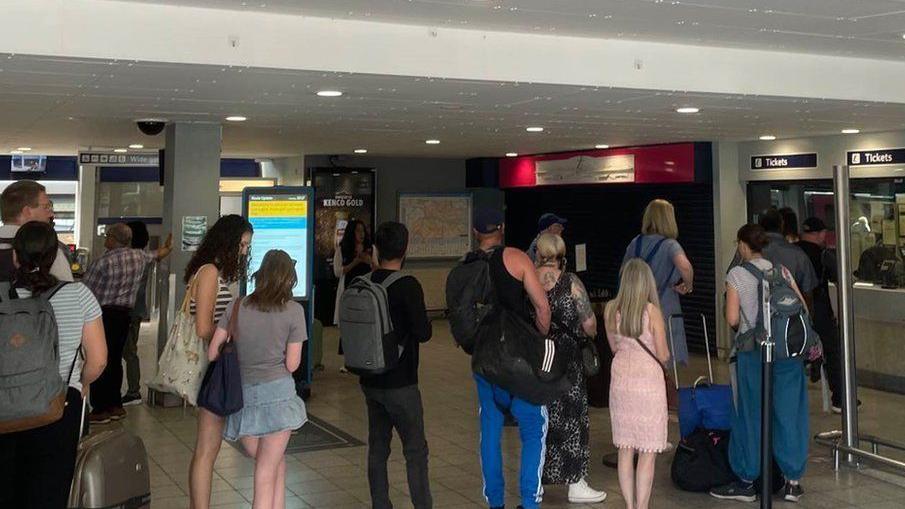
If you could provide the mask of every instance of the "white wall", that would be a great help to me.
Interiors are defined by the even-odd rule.
[[[305,186],[305,164],[304,153],[297,156],[280,158],[275,158],[261,162],[262,177],[267,178],[277,178],[277,185],[286,186]]]

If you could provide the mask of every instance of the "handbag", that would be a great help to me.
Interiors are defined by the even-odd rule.
[[[169,392],[184,399],[189,404],[195,406],[202,379],[209,364],[204,340],[196,334],[195,318],[190,312],[189,308],[191,297],[196,281],[197,274],[190,283],[181,307],[176,313],[175,320],[169,332],[167,342],[159,359],[157,375],[148,384],[149,388],[162,392]]]
[[[582,365],[585,374],[590,377],[598,375],[600,371],[600,365],[601,365],[598,351],[592,338],[586,337],[582,340],[581,349]]]
[[[667,404],[667,408],[670,410],[677,410],[679,406],[679,400],[678,389],[669,372],[665,365],[657,357],[639,338],[632,338],[641,346],[644,351],[654,359],[663,371]]]
[[[600,360],[598,351],[594,343],[593,338],[583,335],[577,335],[559,319],[553,316],[552,320],[559,328],[564,330],[567,334],[577,340],[579,344],[580,353],[583,372],[589,377],[596,376],[600,371]]]
[[[234,342],[237,337],[237,321],[241,306],[242,298],[237,298],[229,318],[227,329],[228,336],[226,341],[221,345],[218,358],[210,363],[204,376],[198,398],[198,406],[206,409],[219,416],[226,417],[242,409],[243,405],[243,394],[238,355]]]

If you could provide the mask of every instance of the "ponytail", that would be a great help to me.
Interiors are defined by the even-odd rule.
[[[59,251],[57,236],[52,226],[46,223],[36,222],[30,222],[20,227],[13,241],[13,247],[19,267],[15,275],[15,286],[29,290],[34,295],[38,295],[58,285],[58,279],[50,274],[50,270],[58,255]]]

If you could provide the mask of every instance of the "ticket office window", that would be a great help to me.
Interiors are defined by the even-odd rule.
[[[850,183],[850,211],[852,239],[851,256],[855,280],[881,284],[893,287],[905,287],[905,205],[905,178],[877,178],[873,179],[853,179]],[[756,223],[762,211],[770,207],[788,207],[795,211],[800,223],[809,216],[819,217],[828,225],[828,242],[830,249],[835,247],[835,211],[832,180],[814,180],[810,181],[789,181],[751,182],[748,186],[748,219]]]

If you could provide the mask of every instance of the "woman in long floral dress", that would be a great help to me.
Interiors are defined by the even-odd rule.
[[[553,317],[550,333],[559,350],[558,355],[564,355],[569,359],[567,375],[571,383],[571,390],[558,400],[548,405],[549,420],[546,441],[546,454],[543,478],[544,484],[564,484],[569,486],[568,497],[570,503],[600,503],[607,497],[605,492],[592,489],[587,482],[589,458],[589,423],[586,381],[582,366],[579,340],[585,336],[593,338],[597,330],[596,320],[586,291],[578,276],[563,271],[565,263],[565,245],[560,236],[545,233],[539,239],[537,245],[537,269],[540,280],[546,290]]]

